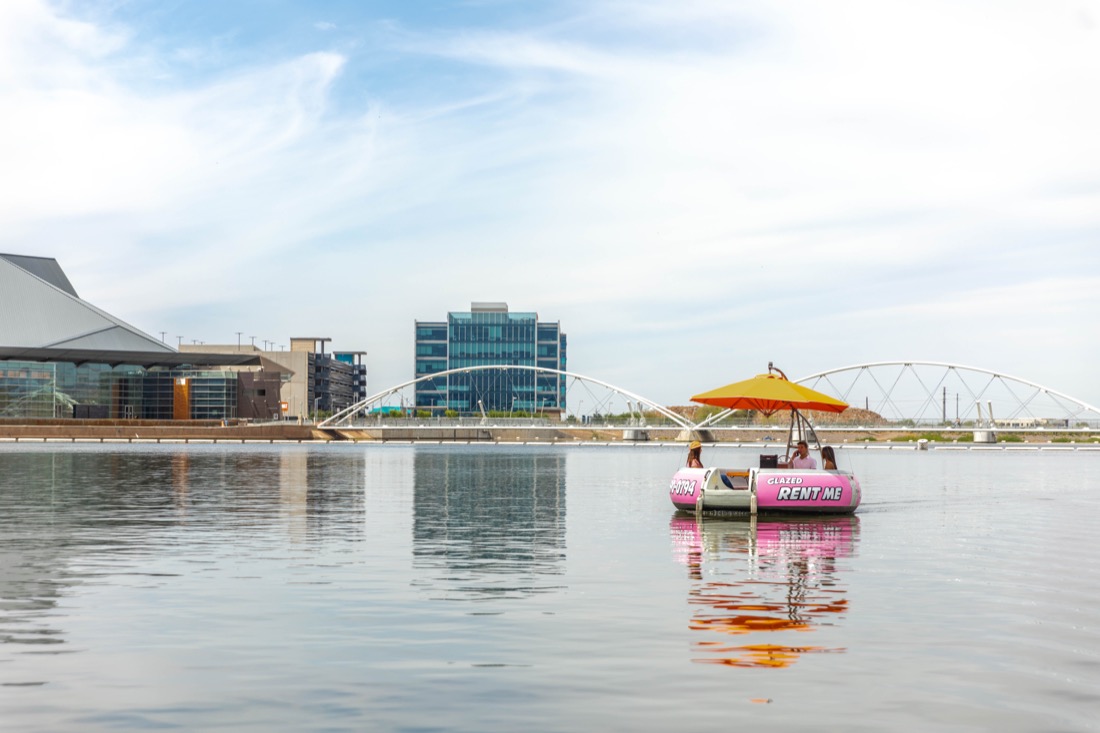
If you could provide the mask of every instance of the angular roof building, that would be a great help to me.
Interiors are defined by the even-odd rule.
[[[44,349],[175,353],[175,349],[81,299],[55,259],[0,253],[0,349]]]
[[[277,414],[281,369],[254,353],[219,354],[183,353],[81,299],[55,258],[0,254],[0,418],[49,418],[72,417],[123,419],[186,419],[265,418]],[[240,372],[225,367],[255,369]]]

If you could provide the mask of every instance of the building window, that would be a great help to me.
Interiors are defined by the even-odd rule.
[[[446,322],[416,322],[415,369],[418,377],[446,370],[497,366],[522,366],[565,369],[564,335],[558,323],[541,324],[535,312],[510,312],[504,303],[473,304],[470,312],[453,312],[448,314]],[[537,406],[546,409],[564,409],[564,388],[557,376],[549,376],[549,382],[536,381],[536,371],[482,368],[471,372],[449,375],[446,379],[420,381],[415,387],[417,407],[442,406],[466,412],[530,410]]]

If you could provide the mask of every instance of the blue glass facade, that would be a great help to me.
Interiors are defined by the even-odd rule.
[[[474,303],[470,312],[451,312],[445,322],[416,322],[415,373],[418,378],[453,369],[502,365],[540,367],[566,371],[566,338],[557,322],[540,322],[535,312],[509,312],[505,303],[481,304]],[[453,410],[463,414],[477,414],[481,412],[565,412],[565,379],[561,375],[538,373],[526,370],[481,369],[473,371],[436,377],[417,384],[415,391],[416,407],[437,412]]]
[[[188,368],[145,368],[135,365],[74,364],[70,362],[9,362],[0,363],[0,418],[54,418],[79,416],[124,419],[171,420],[178,418],[176,382],[183,380],[187,383],[186,419],[222,419],[238,417],[239,372]]]

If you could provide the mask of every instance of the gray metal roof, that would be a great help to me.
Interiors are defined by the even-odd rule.
[[[75,297],[79,297],[65,274],[56,259],[50,258],[0,253],[0,258],[9,262]]]
[[[14,255],[0,255],[0,347],[111,350],[173,354],[175,349],[79,298],[56,261],[52,259]]]
[[[87,363],[102,364],[111,366],[126,365],[135,365],[147,368],[155,366],[173,367],[182,366],[207,367],[224,366],[261,366],[268,370],[287,372],[286,368],[262,356],[258,352],[220,353],[124,351],[95,349],[8,347],[0,346],[0,361],[57,362],[67,362],[79,365]]]

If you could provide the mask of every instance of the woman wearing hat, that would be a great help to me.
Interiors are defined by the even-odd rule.
[[[701,461],[701,442],[697,441],[692,441],[689,445],[689,451],[686,466],[692,468],[703,468],[703,465]]]

